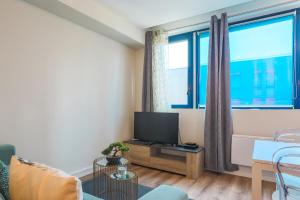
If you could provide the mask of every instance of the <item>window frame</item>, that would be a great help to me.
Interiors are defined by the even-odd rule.
[[[294,10],[295,14],[294,23],[294,57],[295,69],[294,76],[296,79],[293,86],[294,88],[294,97],[296,92],[296,97],[294,100],[294,109],[300,109],[300,10],[299,8]]]
[[[200,106],[200,94],[201,96],[200,85],[201,82],[200,77],[200,60],[200,34],[203,33],[208,33],[209,37],[210,35],[209,28],[205,28],[207,29],[202,29],[198,31],[196,31],[196,54],[195,52],[196,56],[196,108],[198,109],[202,109],[206,107],[204,106]]]
[[[258,109],[262,110],[275,109],[273,110],[280,109],[300,109],[300,8],[294,9],[285,11],[257,17],[239,21],[235,22],[229,23],[229,29],[231,25],[232,26],[241,24],[254,22],[258,20],[267,20],[272,17],[281,17],[280,15],[288,14],[289,13],[294,16],[293,39],[293,61],[294,65],[293,76],[293,106],[236,106],[232,106],[232,109]],[[205,109],[205,106],[200,106],[200,99],[201,91],[199,91],[200,83],[200,33],[209,32],[209,28],[196,31],[196,53],[195,51],[196,59],[196,109]]]
[[[183,108],[193,108],[193,97],[194,93],[193,86],[193,62],[194,58],[193,53],[193,32],[187,32],[189,33],[185,33],[177,35],[169,36],[168,38],[168,42],[169,44],[186,40],[188,41],[188,68],[187,66],[188,74],[187,81],[188,79],[187,87],[188,85],[187,92],[187,104],[172,104],[171,107],[172,109]]]

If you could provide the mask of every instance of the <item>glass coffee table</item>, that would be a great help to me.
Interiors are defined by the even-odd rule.
[[[138,176],[132,171],[119,171],[123,168],[120,166],[118,171],[118,165],[110,165],[105,157],[101,157],[94,160],[93,167],[93,172],[94,196],[107,200],[138,200]]]

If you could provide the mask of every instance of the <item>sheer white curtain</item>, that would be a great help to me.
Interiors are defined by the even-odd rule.
[[[168,102],[167,95],[167,78],[168,56],[168,36],[166,32],[162,31],[154,31],[153,33],[152,60],[152,71],[153,97],[153,101],[154,111],[157,112],[167,112],[170,110],[170,106]]]

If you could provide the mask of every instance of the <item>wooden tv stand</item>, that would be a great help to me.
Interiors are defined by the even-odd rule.
[[[147,144],[136,141],[125,141],[126,145],[131,149],[127,152],[125,156],[131,163],[147,167],[154,168],[179,174],[186,175],[187,178],[196,179],[200,176],[203,171],[204,161],[204,148],[200,147],[195,150],[190,150],[166,145],[154,144]]]

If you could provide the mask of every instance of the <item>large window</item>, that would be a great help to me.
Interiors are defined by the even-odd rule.
[[[193,108],[193,33],[187,33],[185,34],[169,37],[169,63],[167,71],[167,93],[169,103],[172,105],[172,108]]]
[[[231,102],[233,108],[255,108],[262,109],[291,108],[300,108],[300,15],[298,10],[294,10],[296,14],[286,12],[243,21],[230,24],[229,29],[230,62]],[[193,108],[193,68],[196,68],[195,92],[196,96],[196,108],[204,108],[206,104],[206,93],[208,69],[209,43],[209,29],[182,34],[169,37],[169,59],[167,85],[168,99],[173,108]],[[195,64],[194,62],[193,55],[195,55]],[[192,47],[195,42],[195,48]]]
[[[236,108],[293,108],[296,102],[295,98],[297,93],[296,80],[297,81],[294,58],[295,58],[294,51],[294,15],[264,19],[239,24],[231,25],[229,30],[230,52],[230,66],[231,96],[232,106]],[[196,42],[197,48],[196,54],[197,62],[197,107],[204,107],[206,102],[207,71],[208,59],[209,33],[204,31],[197,34]]]

